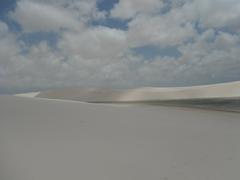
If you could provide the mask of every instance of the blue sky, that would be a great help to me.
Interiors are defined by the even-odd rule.
[[[190,1],[182,0],[151,0],[147,1],[131,0],[45,0],[1,0],[0,5],[0,93],[18,92],[29,91],[35,89],[44,89],[71,86],[123,88],[145,86],[182,86],[206,84],[240,80],[239,64],[240,40],[240,2],[236,0],[194,0]]]
[[[16,2],[16,0],[1,0],[0,12],[1,18],[6,15],[6,14],[9,10],[13,10],[15,6]]]
[[[100,11],[110,11],[114,6],[116,4],[120,1],[118,0],[101,0],[97,2],[97,6]]]
[[[101,0],[97,2],[97,7],[99,10],[100,11],[106,11],[108,14],[108,18],[102,21],[96,21],[92,23],[95,25],[102,25],[112,28],[114,28],[126,30],[128,28],[127,26],[127,22],[129,21],[124,20],[116,19],[118,18],[113,18],[109,17],[109,13],[112,8],[113,10],[114,5],[115,5],[120,1],[118,0]]]

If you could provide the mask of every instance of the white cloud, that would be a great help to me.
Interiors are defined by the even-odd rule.
[[[59,44],[59,48],[66,54],[74,54],[79,55],[84,58],[86,59],[101,58],[110,59],[124,52],[124,51],[127,47],[126,46],[126,36],[124,31],[109,28],[105,27],[97,27],[95,28],[91,28],[87,29],[83,32],[79,33],[80,32],[66,32],[63,34],[63,38],[60,40]]]
[[[32,0],[20,0],[17,4],[15,11],[10,14],[13,19],[19,23],[25,32],[46,31],[57,31],[62,28],[67,29],[78,29],[83,27],[83,24],[91,18],[95,19],[104,18],[105,14],[97,11],[96,5],[95,1],[70,1],[72,2],[64,1],[46,1],[42,0],[38,1]]]
[[[210,0],[212,1],[206,0],[196,0],[194,3],[196,11],[197,12],[199,13],[200,21],[204,27],[209,28],[220,28],[225,27],[232,28],[238,31],[240,30],[240,21],[239,23],[240,15],[240,1],[238,0]]]
[[[16,55],[19,51],[19,47],[16,41],[16,36],[8,31],[8,27],[5,23],[0,21],[0,62],[1,64],[0,68],[4,69],[9,62],[9,60],[11,57]]]
[[[44,31],[55,31],[60,29],[61,28],[75,27],[77,23],[76,20],[72,17],[70,13],[69,13],[63,9],[59,9],[53,6],[41,3],[39,3],[28,1],[18,1],[17,6],[16,10],[10,15],[20,24],[25,32]]]
[[[195,31],[191,22],[185,21],[185,19],[181,19],[181,17],[172,15],[173,14],[167,14],[169,15],[161,16],[139,16],[129,23],[129,27],[128,38],[130,45],[134,47],[146,45],[155,45],[163,47],[172,46],[178,45],[183,43],[194,36],[195,35]]]
[[[172,0],[168,10],[163,14],[159,13],[162,7],[166,7],[165,1],[153,0],[120,0],[111,11],[111,17],[116,17],[122,19],[129,19],[127,31],[101,26],[92,26],[89,22],[102,18],[106,18],[104,12],[98,12],[95,0],[19,0],[16,9],[10,14],[21,26],[24,32],[12,33],[5,22],[0,22],[0,92],[4,89],[13,89],[17,90],[69,86],[98,86],[125,87],[148,86],[185,85],[199,84],[232,80],[239,80],[240,75],[239,66],[240,49],[239,18],[239,2],[235,0]],[[173,46],[181,52],[181,57],[163,57],[155,55],[150,60],[132,52],[131,48],[140,47],[147,45],[167,48]],[[56,48],[52,47],[45,41],[41,40],[36,43],[28,45],[18,39],[22,33],[37,32],[40,31],[53,31],[59,35]]]
[[[136,46],[151,45],[155,45],[163,47],[174,46],[182,44],[196,36],[196,30],[194,26],[196,22],[195,22],[198,17],[193,8],[192,7],[192,3],[185,4],[183,2],[182,5],[175,7],[171,9],[167,13],[163,14],[141,14],[135,17],[129,24],[128,38],[131,45]]]
[[[237,36],[225,33],[221,33],[216,36],[216,38],[211,29],[205,33],[196,37],[195,41],[187,45],[183,45],[178,49],[182,52],[182,56],[178,58],[162,57],[157,57],[151,61],[147,61],[138,68],[138,73],[145,85],[155,86],[159,86],[159,84],[165,86],[170,86],[175,85],[175,86],[204,84],[209,83],[216,82],[220,82],[232,80],[239,80],[240,72],[239,70],[240,66],[240,61],[238,57],[240,56],[239,36]]]
[[[0,36],[4,36],[7,32],[8,34],[8,27],[5,23],[0,21]]]

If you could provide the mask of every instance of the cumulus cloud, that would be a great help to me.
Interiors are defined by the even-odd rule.
[[[10,18],[21,26],[21,30],[17,32],[8,27],[7,22],[0,22],[0,92],[8,92],[29,91],[35,89],[41,89],[70,86],[99,87],[121,87],[154,86],[178,86],[211,83],[235,80],[239,80],[240,74],[240,52],[239,11],[240,3],[236,0],[173,0],[169,1],[161,0],[120,0],[110,11],[108,16],[106,11],[99,11],[97,7],[97,0],[18,0],[15,9],[9,13]],[[56,43],[49,43],[49,39],[40,39],[34,43],[27,43],[21,36],[38,32],[54,32],[57,36]],[[154,54],[146,60],[144,53],[144,46],[168,49],[173,47],[181,53],[178,57],[173,56]],[[92,23],[97,21],[101,24],[101,19],[108,22],[109,18],[119,19],[126,24],[127,29],[114,28],[114,24],[111,28],[106,25],[96,25]],[[143,52],[138,55],[133,49],[142,48]]]
[[[8,31],[8,27],[4,22],[0,22],[0,36],[1,36],[5,35]]]
[[[75,54],[80,56],[86,59],[100,58],[109,59],[115,57],[121,53],[123,53],[126,48],[126,36],[125,32],[121,30],[113,29],[107,27],[103,27],[99,27],[86,29],[85,31],[80,33],[78,32],[66,32],[64,33],[62,38],[59,43],[58,47],[66,54]]]
[[[28,1],[18,1],[17,6],[16,10],[12,13],[12,18],[18,22],[22,27],[25,32],[44,31],[50,31],[59,30],[60,28],[64,28],[71,27],[76,25],[76,21],[71,16],[71,14],[61,9],[41,3],[39,3]]]
[[[1,64],[0,68],[5,71],[4,68],[4,67],[8,68],[6,66],[9,62],[9,60],[11,57],[16,55],[19,51],[19,46],[17,42],[16,41],[16,36],[13,34],[9,32],[7,24],[4,24],[6,23],[0,21],[0,60]]]
[[[181,45],[179,49],[182,55],[182,56],[178,58],[164,57],[157,57],[152,61],[147,61],[144,65],[139,67],[138,72],[142,77],[143,81],[149,85],[158,86],[158,84],[163,84],[167,86],[179,86],[191,84],[194,85],[202,84],[206,84],[214,82],[223,82],[231,80],[239,80],[240,75],[239,68],[239,60],[238,56],[240,55],[239,38],[233,35],[226,33],[221,33],[217,35],[214,34],[214,31],[210,30],[196,37],[195,41],[186,45]]]
[[[195,30],[192,23],[188,21],[186,21],[179,16],[171,15],[173,14],[167,14],[169,15],[161,16],[139,16],[137,17],[129,23],[128,39],[131,46],[134,47],[142,46],[147,45],[155,45],[163,47],[172,46],[178,45],[183,43],[191,38],[195,36]]]
[[[203,27],[210,28],[221,28],[225,27],[239,31],[240,29],[240,24],[239,20],[240,16],[240,2],[237,0],[214,0],[210,1],[206,0],[201,0],[203,1],[196,1],[193,3],[198,13],[199,13],[200,21],[201,22]]]
[[[48,31],[57,31],[61,29],[78,29],[82,27],[84,22],[88,21],[91,18],[104,18],[104,13],[97,12],[95,1],[71,1],[71,4],[67,1],[46,1],[42,0],[38,1],[30,0],[22,0],[17,2],[16,9],[11,13],[11,17],[17,22],[19,23],[25,32]]]

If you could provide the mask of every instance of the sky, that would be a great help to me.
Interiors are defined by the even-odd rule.
[[[96,87],[119,88],[132,88],[144,86],[164,87],[169,86],[188,86],[226,82],[240,80],[240,0],[234,0],[70,0],[0,0],[0,93],[14,93],[43,90],[52,88],[67,87]]]

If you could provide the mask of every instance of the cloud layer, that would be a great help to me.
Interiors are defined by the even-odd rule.
[[[99,10],[97,0],[18,0],[14,10],[8,12],[9,19],[20,26],[20,30],[12,31],[8,21],[0,21],[0,92],[14,92],[68,86],[101,87],[112,87],[119,88],[143,86],[178,86],[222,82],[236,80],[240,80],[240,22],[240,1],[236,0],[166,0],[121,0],[112,7],[109,11]],[[181,53],[178,57],[157,53],[147,58],[144,54],[145,47],[152,47],[160,49],[175,49]],[[127,28],[118,28],[117,23],[124,23]],[[48,36],[56,35],[56,41],[52,42]],[[32,37],[38,38],[32,43],[28,43]],[[141,48],[142,52],[138,53],[133,49]]]

